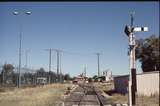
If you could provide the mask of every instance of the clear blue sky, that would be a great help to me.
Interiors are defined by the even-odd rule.
[[[48,72],[48,52],[43,49],[51,48],[60,49],[71,53],[62,53],[62,71],[65,73],[70,73],[71,75],[75,75],[80,74],[83,70],[85,65],[87,65],[87,74],[90,76],[97,74],[97,58],[95,54],[97,52],[103,53],[100,57],[100,70],[110,69],[114,74],[128,74],[129,72],[128,58],[127,54],[128,48],[128,39],[124,32],[124,27],[126,24],[130,24],[130,11],[135,11],[135,20],[134,24],[137,26],[149,26],[149,32],[142,32],[136,33],[136,38],[145,38],[153,34],[159,35],[159,2],[1,2],[0,5],[0,64],[7,62],[18,66],[19,31],[19,26],[21,22],[23,27],[22,32],[22,65],[25,65],[25,58],[24,49],[30,49],[28,56],[28,66],[36,68],[44,67]],[[56,72],[56,55],[54,51],[52,54],[52,70]],[[21,13],[17,16],[13,15],[12,11],[16,9]],[[23,13],[28,10],[32,12],[32,14],[28,16]],[[138,72],[141,72],[140,65],[137,61]]]

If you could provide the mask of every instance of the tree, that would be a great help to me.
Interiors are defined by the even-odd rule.
[[[94,74],[93,79],[97,79],[98,77],[99,76],[95,75]]]
[[[89,78],[88,81],[89,83],[92,82],[92,78]]]
[[[33,76],[32,73],[26,72],[24,74],[24,80],[26,84],[32,84],[33,80]]]
[[[13,70],[14,68],[12,64],[4,64],[2,70],[1,74],[2,76],[2,80],[3,84],[13,84],[13,78],[14,74]]]
[[[36,75],[42,77],[42,76],[46,76],[46,72],[45,72],[44,68],[39,68],[41,69],[37,70]]]
[[[159,57],[160,53],[159,55],[159,47],[160,39],[154,35],[153,35],[148,38],[144,39],[140,39],[136,41],[137,46],[136,49],[136,60],[139,60],[141,63],[141,67],[144,73],[145,72],[156,71],[156,70],[160,71],[160,67],[159,63],[160,65]]]
[[[51,78],[48,79],[50,79],[50,83],[56,82],[56,80],[57,76],[55,72],[49,71],[50,72],[46,72],[48,73],[47,76]]]
[[[71,78],[71,80],[75,80],[77,78],[75,76]]]
[[[14,68],[12,64],[4,64],[3,69],[4,71],[9,72],[13,71]]]
[[[98,80],[98,76],[96,75],[94,75],[93,78],[96,83]]]
[[[65,74],[64,76],[64,80],[70,80],[71,78],[69,74]]]

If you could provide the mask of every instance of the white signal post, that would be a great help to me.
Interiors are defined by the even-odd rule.
[[[136,84],[136,71],[135,56],[135,52],[136,46],[134,45],[136,45],[134,32],[137,32],[148,31],[148,27],[133,27],[133,21],[134,17],[133,19],[133,14],[131,14],[131,26],[126,26],[125,28],[125,32],[126,34],[129,38],[129,51],[130,49],[129,54],[129,67],[130,71],[129,84],[129,106],[135,106],[136,104],[135,100]]]

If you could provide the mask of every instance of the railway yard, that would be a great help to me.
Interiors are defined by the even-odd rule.
[[[97,83],[93,82],[93,83],[73,84],[54,84],[41,86],[37,87],[24,88],[16,89],[18,88],[6,89],[2,89],[1,87],[0,94],[0,106],[127,106],[128,100],[128,94],[124,95],[114,92],[110,95],[106,92],[113,90],[113,84],[101,83]],[[136,97],[136,106],[159,106],[159,96],[145,97],[147,96],[138,96],[140,97]]]
[[[110,104],[107,102],[107,98],[103,95],[103,93],[100,89],[93,85],[95,84],[91,83],[88,83],[90,84],[79,84],[79,86],[74,89],[69,95],[69,96],[65,98],[64,102],[64,106],[117,106],[115,105],[120,106],[118,105],[123,106],[128,106],[127,104],[119,105],[121,104],[116,105],[118,104]]]
[[[64,102],[65,106],[80,105],[88,105],[99,106],[103,104],[104,106],[105,102],[105,99],[107,98],[102,97],[100,93],[93,85],[94,84],[80,84],[70,95],[70,96],[66,98]]]
[[[4,2],[0,3],[0,15],[1,19],[0,23],[0,51],[0,106],[160,106],[159,90],[160,64],[159,58],[160,56],[159,50],[160,46],[159,31],[159,2],[154,1],[152,2],[108,2],[72,2],[67,2]]]

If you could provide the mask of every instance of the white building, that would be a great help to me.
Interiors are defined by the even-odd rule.
[[[37,77],[36,79],[36,83],[39,84],[44,84],[42,85],[47,84],[47,78],[45,77]]]
[[[112,75],[112,71],[106,70],[107,71],[103,71],[102,76],[103,76],[105,77],[105,81],[108,82],[112,81],[113,79]]]

